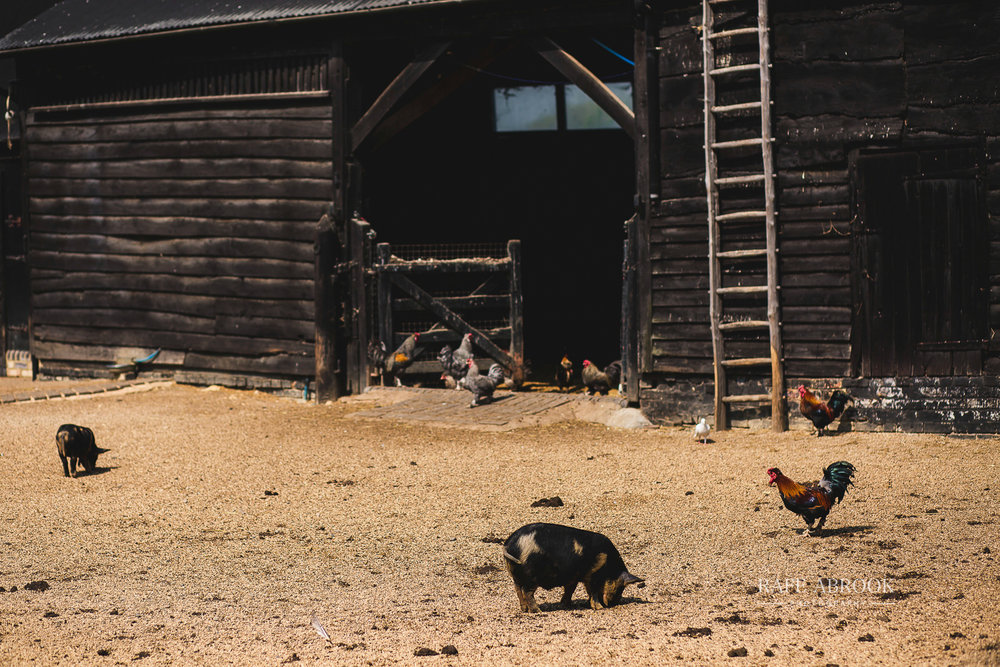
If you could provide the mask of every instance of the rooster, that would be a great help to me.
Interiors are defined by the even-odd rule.
[[[612,387],[617,389],[621,375],[621,361],[616,361],[612,362],[601,371],[590,361],[585,359],[583,362],[583,367],[581,371],[581,377],[586,389],[586,395],[592,395],[595,393],[606,395]]]
[[[482,399],[491,400],[496,387],[504,382],[503,368],[498,364],[491,365],[486,376],[481,374],[474,359],[470,357],[467,362],[467,373],[458,383],[460,387],[472,392],[473,399],[469,407],[477,407]]]
[[[399,347],[393,353],[389,354],[383,341],[376,342],[371,340],[368,347],[368,358],[378,369],[392,375],[396,386],[402,386],[401,375],[412,363],[416,346],[421,333],[417,332],[407,337]]]
[[[556,383],[560,390],[566,390],[571,386],[572,382],[573,363],[565,354],[560,362],[560,366],[556,373]]]
[[[770,478],[768,486],[776,484],[784,505],[787,509],[803,517],[807,525],[806,535],[811,535],[821,529],[834,503],[839,503],[843,498],[849,485],[853,484],[852,478],[855,473],[855,466],[846,461],[836,461],[823,470],[823,479],[816,484],[802,485],[784,476],[779,468],[771,468],[766,471]],[[818,518],[818,522],[814,529],[813,524]]]
[[[824,403],[801,384],[798,388],[800,399],[800,411],[803,416],[810,420],[817,429],[817,437],[822,436],[825,427],[841,416],[850,398],[846,393],[840,390],[834,390],[828,402]]]
[[[443,372],[441,378],[448,387],[459,388],[457,383],[465,376],[469,368],[467,362],[473,355],[472,333],[464,335],[458,348],[454,351],[447,345],[441,348],[437,359],[442,364]]]

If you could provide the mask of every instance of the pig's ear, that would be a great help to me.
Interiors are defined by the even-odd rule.
[[[622,584],[626,586],[630,584],[634,584],[639,583],[645,580],[632,574],[626,571],[620,577]]]
[[[110,449],[103,448],[99,447],[96,447],[96,452],[99,454],[108,452]]]

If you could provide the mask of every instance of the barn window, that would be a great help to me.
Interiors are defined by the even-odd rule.
[[[574,84],[564,87],[565,99],[566,130],[576,130],[617,129],[619,125],[589,97]],[[608,88],[627,105],[632,109],[632,87],[630,82],[607,83]]]
[[[856,158],[854,179],[857,208],[854,253],[856,295],[860,316],[855,328],[855,365],[862,375],[871,377],[901,375],[974,375],[982,372],[982,353],[988,337],[988,237],[980,170],[982,150],[961,149],[862,154]]]
[[[520,132],[554,130],[558,129],[557,100],[557,86],[521,86],[520,87],[498,88],[494,90],[494,107],[497,132]]]
[[[593,130],[618,129],[618,124],[588,96],[575,85],[530,85],[514,87],[502,87],[494,89],[494,106],[495,128],[497,132],[521,132],[567,130]],[[630,82],[617,82],[607,84],[610,90],[631,108],[632,104],[632,86]]]

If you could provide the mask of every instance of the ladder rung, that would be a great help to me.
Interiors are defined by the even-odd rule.
[[[711,144],[713,149],[727,149],[751,146],[758,146],[763,145],[763,138],[753,138],[751,139],[747,139],[715,142]]]
[[[719,329],[723,331],[741,330],[752,329],[768,328],[770,323],[766,320],[745,320],[741,321],[733,321],[719,324]]]
[[[721,222],[725,222],[735,220],[760,219],[766,218],[767,214],[767,210],[750,210],[746,211],[737,211],[726,213],[716,215],[716,221]]]
[[[715,184],[719,186],[740,185],[745,184],[760,183],[764,182],[765,178],[764,174],[752,174],[752,175],[718,178],[715,179]]]
[[[727,30],[709,34],[709,39],[721,39],[752,34],[756,35],[760,30],[756,27],[745,27],[747,28],[742,28]]]
[[[723,402],[728,403],[755,402],[769,402],[772,398],[770,394],[754,394],[752,395],[736,395],[723,397]]]
[[[748,64],[717,68],[710,71],[711,76],[718,76],[760,70],[760,63],[750,63]]]
[[[727,105],[712,106],[711,109],[712,113],[719,114],[725,114],[748,110],[761,109],[762,105],[760,101],[749,102]]]
[[[727,367],[744,367],[753,366],[770,365],[771,361],[771,357],[758,357],[756,358],[727,359],[720,362]]]
[[[768,292],[768,285],[761,285],[759,286],[744,286],[732,287],[718,288],[717,293],[721,295],[732,294],[751,294]]]
[[[716,253],[716,257],[722,259],[736,259],[758,257],[763,257],[767,255],[767,249],[743,249],[745,250],[724,251]]]

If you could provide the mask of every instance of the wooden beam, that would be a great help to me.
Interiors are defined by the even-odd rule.
[[[449,327],[461,333],[471,333],[473,337],[473,342],[485,351],[488,355],[507,366],[509,370],[514,368],[516,364],[515,360],[507,353],[494,344],[484,333],[467,323],[453,311],[435,300],[433,296],[414,283],[404,275],[398,274],[387,274],[395,285],[407,293],[425,308],[430,311]]]
[[[488,65],[501,55],[510,50],[512,43],[491,41],[487,46],[469,62],[436,83],[383,121],[371,134],[369,141],[369,148],[377,148],[407,127],[479,74],[478,70]]]
[[[541,37],[533,40],[533,46],[539,54],[585,93],[618,123],[634,141],[636,137],[636,128],[635,117],[631,109],[623,102],[594,74],[548,38]]]
[[[356,151],[369,135],[395,105],[444,52],[451,42],[438,42],[430,45],[417,54],[411,62],[401,71],[378,97],[352,128],[350,134],[352,151]]]

